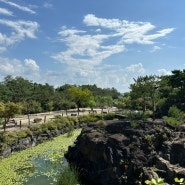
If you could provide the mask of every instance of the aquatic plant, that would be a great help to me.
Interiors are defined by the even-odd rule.
[[[55,138],[51,141],[47,141],[32,148],[27,149],[20,152],[17,152],[13,153],[11,157],[2,159],[0,162],[0,184],[3,185],[25,185],[29,178],[30,177],[42,175],[46,176],[46,178],[52,178],[55,182],[57,173],[60,173],[60,170],[56,170],[51,168],[50,164],[53,165],[57,163],[59,164],[58,161],[63,158],[64,152],[67,151],[69,145],[72,145],[76,138],[80,133],[82,129],[78,129],[73,131],[73,133],[71,137],[67,137],[67,134],[61,135]],[[33,161],[39,157],[48,162],[48,168],[41,169],[37,163],[37,160]]]

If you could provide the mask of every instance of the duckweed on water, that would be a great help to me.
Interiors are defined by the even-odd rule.
[[[61,135],[57,137],[50,141],[45,142],[36,146],[32,148],[27,149],[20,152],[13,153],[11,157],[2,159],[0,162],[0,185],[23,185],[28,181],[29,177],[35,176],[38,175],[46,175],[44,176],[49,177],[53,176],[55,179],[56,171],[50,169],[49,167],[50,171],[47,171],[45,168],[42,173],[39,168],[39,171],[35,169],[35,165],[32,161],[40,156],[46,161],[48,161],[51,165],[55,165],[54,161],[55,162],[58,160],[57,164],[63,156],[65,151],[67,151],[68,147],[68,146],[72,145],[77,137],[80,133],[82,129],[78,129],[73,131],[73,135],[70,136],[72,137],[67,137],[67,134]],[[54,170],[55,166],[53,166]]]

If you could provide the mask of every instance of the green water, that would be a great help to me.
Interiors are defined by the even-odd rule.
[[[24,151],[13,153],[11,157],[0,160],[0,185],[51,185],[56,185],[57,177],[59,176],[60,170],[63,166],[68,165],[64,157],[63,158],[64,152],[68,150],[68,146],[72,145],[81,131],[80,129],[74,131],[72,137],[67,137],[67,134],[62,135],[57,137],[52,140],[38,145],[38,146],[24,150]]]

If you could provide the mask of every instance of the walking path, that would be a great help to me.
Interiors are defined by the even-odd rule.
[[[6,126],[6,131],[15,131],[20,129],[20,123],[21,125],[21,129],[24,129],[28,127],[29,125],[28,115],[19,115],[16,117],[11,119],[9,123]],[[38,123],[34,123],[34,119],[41,119],[41,121],[39,123],[40,124],[48,121],[52,119],[57,115],[66,116],[66,111],[62,110],[60,111],[56,111],[41,113],[35,114],[31,114],[29,115],[30,123],[31,125],[38,124]],[[78,115],[77,109],[71,109],[67,111],[67,115],[71,116],[72,115]],[[85,108],[87,109],[80,109],[79,115],[82,115],[89,114],[90,109]],[[101,113],[101,109],[94,109],[97,113]],[[1,124],[0,126],[0,132],[4,131],[3,130],[3,126]]]

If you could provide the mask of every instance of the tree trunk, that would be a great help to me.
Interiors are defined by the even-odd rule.
[[[30,127],[30,118],[29,114],[27,114],[28,118],[28,124]]]

